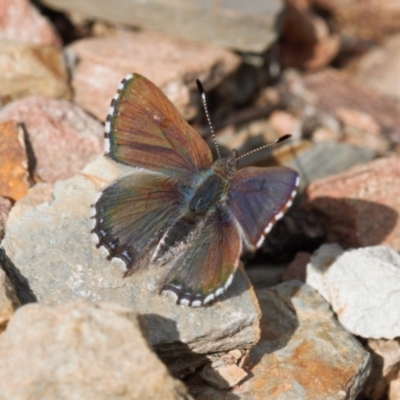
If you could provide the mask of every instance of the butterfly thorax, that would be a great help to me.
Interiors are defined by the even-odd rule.
[[[193,189],[192,195],[188,203],[187,207],[182,214],[169,228],[163,236],[153,255],[153,261],[164,263],[173,258],[175,253],[179,253],[196,235],[200,231],[208,216],[218,208],[223,207],[232,184],[232,180],[236,172],[237,156],[235,149],[230,156],[217,160],[208,171],[204,173],[203,177]]]

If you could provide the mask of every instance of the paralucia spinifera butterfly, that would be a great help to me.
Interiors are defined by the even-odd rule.
[[[135,73],[125,76],[112,100],[105,126],[105,154],[117,162],[140,168],[141,172],[125,176],[104,189],[95,204],[94,232],[98,238],[97,246],[104,246],[108,251],[110,259],[115,257],[124,261],[127,268],[126,276],[150,264],[170,266],[159,292],[168,292],[174,296],[178,304],[197,306],[205,305],[224,293],[231,283],[243,249],[255,250],[262,244],[265,236],[276,222],[292,204],[299,182],[298,173],[290,168],[282,167],[259,168],[255,167],[237,169],[238,153],[234,150],[227,158],[218,158],[214,163],[209,147],[197,132],[186,122],[163,92],[145,77]]]

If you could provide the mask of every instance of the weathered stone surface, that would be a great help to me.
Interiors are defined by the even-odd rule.
[[[317,127],[323,125],[327,119],[337,118],[337,113],[343,110],[348,110],[366,115],[379,127],[379,133],[383,139],[396,143],[400,143],[400,101],[381,94],[369,88],[345,74],[333,69],[326,69],[320,72],[301,76],[290,69],[284,73],[280,86],[280,90],[283,102],[288,108],[296,110],[299,114],[303,114],[306,119]],[[369,145],[370,139],[375,146],[374,141],[367,136],[365,146]],[[369,131],[368,136],[378,136],[375,132]]]
[[[27,305],[19,309],[10,321],[6,330],[0,338],[0,351],[2,355],[0,363],[0,383],[3,399],[23,400],[78,399],[127,399],[189,399],[183,384],[171,377],[166,368],[151,350],[144,336],[143,329],[137,315],[129,309],[113,303],[88,304],[82,300],[68,304],[53,307],[36,304]]]
[[[12,119],[24,125],[33,154],[34,162],[34,171],[38,178],[47,182],[53,182],[71,177],[103,151],[103,127],[99,122],[85,113],[79,106],[64,100],[57,100],[42,96],[32,96],[27,98],[14,101],[0,110],[0,122]]]
[[[363,85],[372,87],[379,92],[400,99],[400,36],[399,34],[387,39],[384,44],[371,50],[357,63],[355,76]],[[400,6],[399,8],[399,15],[400,13]]]
[[[0,241],[1,241],[4,235],[4,227],[9,213],[11,209],[12,205],[10,200],[1,196],[0,197]]]
[[[45,45],[52,45],[57,47],[61,47],[61,40],[57,33],[49,21],[39,13],[29,0],[2,0],[0,3],[0,39],[7,39]]]
[[[145,2],[138,0],[121,0],[118,7],[106,0],[90,0],[83,2],[76,0],[43,0],[46,5],[65,11],[74,12],[114,23],[154,30],[200,42],[208,42],[246,52],[264,52],[276,38],[275,20],[282,8],[281,2],[277,0],[271,0],[267,2],[259,0],[250,0],[244,3],[240,2],[221,2],[217,3],[201,2],[194,0],[176,0],[172,2],[168,2],[157,0],[149,0]]]
[[[0,98],[0,104],[4,104],[21,97],[37,94],[45,95],[58,98],[71,98],[71,92],[68,82],[68,75],[62,54],[59,50],[52,46],[42,46],[0,39],[0,85],[1,89]]]
[[[189,388],[191,392],[198,393],[196,399],[206,400],[239,399],[253,400],[262,399],[287,400],[323,400],[355,399],[361,390],[370,370],[369,353],[363,349],[359,342],[338,323],[328,305],[318,293],[309,286],[298,281],[290,281],[269,289],[259,290],[257,294],[263,314],[261,322],[261,340],[251,351],[247,361],[242,367],[250,372],[250,377],[241,384],[228,391],[218,391],[213,388]]]
[[[188,118],[193,117],[199,108],[191,102],[192,93],[198,93],[195,83],[195,77],[201,79],[206,89],[215,85],[236,69],[239,63],[238,57],[228,51],[209,45],[196,44],[164,35],[146,32],[119,32],[111,37],[102,37],[85,39],[75,42],[68,47],[68,51],[76,55],[79,61],[72,74],[72,85],[74,89],[74,100],[84,108],[101,120],[105,120],[111,99],[114,95],[120,82],[126,74],[136,72],[145,76],[162,89],[184,116]]]
[[[362,247],[383,244],[390,246],[400,252],[400,223],[399,219],[400,211],[400,157],[391,157],[373,161],[364,165],[355,166],[343,173],[312,182],[306,190],[307,200],[304,205],[315,212],[327,231],[327,242],[339,242],[343,247]]]
[[[375,158],[376,154],[373,150],[356,146],[349,145],[345,143],[324,142],[314,143],[304,140],[299,143],[293,143],[288,146],[282,147],[273,151],[273,157],[278,163],[292,168],[298,171],[300,175],[300,188],[303,189],[312,182],[318,179],[340,172],[344,171],[353,166],[360,163],[365,163]]]
[[[371,354],[371,373],[363,390],[363,394],[370,400],[380,400],[384,398],[389,386],[395,381],[400,371],[400,339],[390,340],[376,340],[370,339],[368,342],[368,348]]]
[[[16,295],[15,290],[10,281],[3,270],[0,267],[0,334],[4,330],[9,320],[13,314],[16,309],[20,306],[20,302]]]
[[[400,292],[399,288],[400,276],[400,255],[390,247],[384,246],[379,246],[356,249],[344,251],[338,244],[322,245],[313,255],[310,262],[307,266],[307,277],[306,282],[313,287],[328,301],[340,322],[347,330],[356,335],[366,338],[380,339],[381,338],[392,339],[400,336]]]
[[[27,280],[29,288],[20,287],[18,294],[23,302],[36,300],[45,304],[55,304],[67,302],[77,298],[82,298],[92,301],[113,301],[128,306],[142,314],[148,323],[151,343],[160,356],[167,361],[174,372],[183,374],[186,368],[200,365],[205,362],[205,355],[209,353],[225,352],[234,349],[249,349],[259,339],[259,310],[257,300],[244,274],[239,271],[236,275],[231,287],[221,299],[210,307],[191,308],[177,305],[168,297],[158,295],[159,284],[168,269],[150,268],[138,272],[127,278],[122,278],[124,268],[107,260],[101,249],[95,247],[90,234],[92,222],[90,205],[94,203],[101,188],[128,172],[138,172],[108,160],[102,156],[75,177],[55,185],[52,202],[29,208],[24,205],[21,211],[18,201],[8,217],[5,237],[2,243],[8,258],[6,266],[10,270],[18,269]]]
[[[28,158],[26,151],[25,141],[23,128],[14,121],[9,121],[0,124],[0,195],[14,200],[18,200],[26,194],[30,185],[29,181]]]

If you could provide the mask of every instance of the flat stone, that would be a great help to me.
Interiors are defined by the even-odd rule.
[[[4,271],[0,267],[0,333],[2,333],[14,312],[21,304],[17,296],[14,288]]]
[[[28,157],[26,151],[23,127],[14,121],[0,123],[0,157],[1,161],[0,166],[0,195],[14,200],[18,200],[26,194],[30,185],[30,179],[28,167]]]
[[[90,38],[77,41],[68,46],[68,51],[76,56],[79,61],[72,72],[72,84],[74,91],[74,101],[99,119],[104,121],[107,115],[111,99],[114,95],[121,80],[129,73],[136,72],[142,74],[160,87],[184,116],[189,119],[193,117],[201,107],[193,103],[193,99],[198,97],[198,91],[195,82],[195,78],[199,78],[203,83],[206,90],[216,85],[237,68],[239,64],[239,58],[232,53],[211,45],[191,43],[184,40],[150,32],[119,32],[109,37]]]
[[[77,301],[69,304],[50,306],[32,304],[19,308],[9,323],[6,330],[0,338],[0,351],[2,355],[0,365],[0,383],[3,399],[27,400],[52,399],[119,399],[123,400],[140,399],[156,400],[161,399],[190,399],[183,384],[170,376],[166,368],[152,351],[144,335],[143,323],[131,309],[112,303],[89,304],[83,301]]]
[[[245,378],[247,377],[248,373],[241,368],[235,364],[225,365],[214,367],[212,365],[208,365],[204,367],[201,373],[201,376],[203,380],[218,389],[228,389],[236,385]]]
[[[321,246],[313,255],[310,262],[307,266],[307,277],[306,282],[317,290],[332,307],[340,322],[349,332],[364,338],[381,339],[379,338],[392,339],[400,336],[400,292],[399,288],[400,276],[400,255],[392,248],[385,246],[369,247],[344,251],[339,245],[335,244]]]
[[[275,27],[275,21],[283,7],[279,0],[271,0],[267,2],[259,0],[250,0],[245,3],[228,1],[215,3],[201,2],[194,0],[175,0],[171,3],[157,0],[148,0],[144,2],[139,0],[121,0],[118,7],[106,0],[88,0],[83,3],[78,0],[45,0],[44,3],[51,7],[68,12],[76,12],[94,18],[120,24],[153,30],[199,42],[206,42],[235,49],[244,52],[259,53],[263,52],[276,40],[277,34]]]
[[[346,248],[353,247],[362,247],[383,244],[390,246],[400,252],[400,221],[398,217],[400,213],[400,157],[391,157],[376,160],[363,165],[355,166],[342,173],[314,181],[308,187],[306,191],[306,199],[304,206],[318,215],[319,220],[325,228],[327,233],[327,242],[337,242]]]
[[[298,171],[300,175],[300,188],[303,189],[312,182],[318,179],[340,172],[344,171],[357,164],[366,163],[375,158],[376,154],[374,150],[364,147],[360,147],[344,143],[324,142],[314,143],[304,140],[298,143],[290,143],[274,150],[273,155],[274,159],[280,164],[290,167]]]
[[[15,99],[31,95],[38,94],[59,98],[69,99],[71,96],[71,90],[68,84],[68,73],[60,50],[52,46],[45,46],[0,39],[0,85],[1,89],[0,104],[5,104]]]
[[[357,340],[338,323],[326,301],[311,287],[298,281],[290,281],[272,288],[259,290],[257,294],[263,314],[261,321],[261,338],[258,344],[251,350],[247,361],[242,367],[249,372],[249,378],[229,391],[219,391],[210,387],[202,387],[197,393],[196,399],[201,400],[211,399],[215,400],[234,399],[315,400],[320,399],[329,400],[348,399],[354,400],[361,391],[370,371],[370,356]],[[196,388],[189,388],[194,394]]]
[[[26,98],[17,100],[9,104],[0,110],[0,122],[14,120],[23,125],[27,134],[34,160],[33,171],[39,180],[51,183],[61,179],[65,179],[74,175],[103,151],[103,128],[101,124],[82,110],[79,106],[68,101],[54,99],[43,96],[31,96]]]
[[[45,45],[51,45],[57,47],[62,47],[61,39],[54,28],[48,20],[48,19],[41,15],[29,0],[2,0],[0,4],[0,39],[6,39]]]
[[[25,203],[21,212],[18,201],[7,219],[6,233],[2,245],[6,253],[2,261],[8,271],[17,269],[23,277],[15,276],[18,281],[18,295],[24,303],[37,300],[44,304],[56,304],[68,302],[78,298],[83,298],[89,301],[113,301],[127,306],[143,315],[148,324],[150,342],[162,359],[166,361],[173,372],[180,375],[185,373],[186,368],[199,366],[205,363],[207,354],[227,352],[234,349],[242,350],[251,348],[259,339],[259,309],[257,300],[249,282],[242,272],[236,273],[233,283],[221,300],[208,307],[192,307],[178,306],[170,297],[158,295],[159,284],[165,272],[157,268],[144,269],[127,278],[123,278],[124,267],[107,260],[101,249],[97,249],[91,238],[91,209],[101,188],[127,173],[138,172],[101,156],[76,176],[68,180],[56,183],[51,202],[28,208]]]

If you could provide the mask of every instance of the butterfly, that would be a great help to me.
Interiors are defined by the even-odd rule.
[[[168,264],[170,268],[163,279],[159,293],[171,294],[179,305],[202,306],[213,301],[225,292],[231,283],[244,248],[253,251],[260,247],[266,235],[275,223],[292,204],[299,182],[298,173],[290,168],[282,167],[259,168],[255,167],[237,168],[238,152],[234,150],[227,158],[219,158],[213,163],[210,148],[197,132],[186,122],[163,92],[150,81],[141,75],[135,73],[126,76],[119,85],[117,93],[112,100],[105,126],[105,154],[116,162],[139,168],[141,172],[130,174],[116,181],[102,191],[94,206],[95,211],[93,232],[98,238],[97,247],[103,246],[109,251],[108,259],[117,258],[125,262],[127,269],[125,277],[151,264],[161,266]]]

